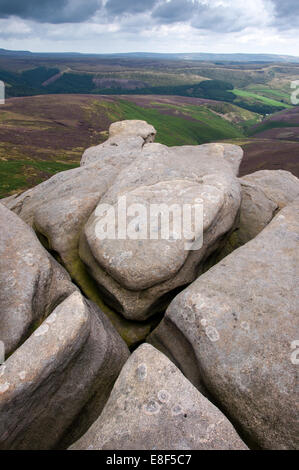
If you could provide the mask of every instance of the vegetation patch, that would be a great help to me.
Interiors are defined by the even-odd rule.
[[[243,97],[246,98],[250,98],[256,101],[259,101],[267,105],[276,107],[281,108],[292,108],[292,106],[283,102],[272,99],[246,90],[235,89],[231,91],[237,96]]]

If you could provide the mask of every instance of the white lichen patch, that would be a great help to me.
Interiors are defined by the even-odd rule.
[[[10,384],[8,382],[4,382],[6,383],[0,384],[0,393],[4,393],[10,388]]]
[[[133,256],[133,252],[131,251],[125,251],[121,253],[119,257],[119,263],[121,263],[126,260],[129,259],[131,259]]]
[[[33,253],[29,252],[28,252],[23,255],[23,259],[26,264],[31,267],[33,266],[35,262],[35,258],[36,258]]]
[[[159,413],[161,408],[157,401],[153,400],[150,400],[149,402],[144,405],[143,406],[143,412],[148,415],[155,415]]]
[[[205,332],[207,336],[210,340],[212,342],[217,342],[220,338],[219,332],[218,331],[215,327],[211,326],[207,326],[205,329]]]
[[[22,371],[18,374],[21,380],[25,380],[27,373],[26,375],[26,371]]]
[[[168,403],[171,397],[168,391],[164,390],[160,390],[158,393],[158,399],[160,402],[165,404]]]

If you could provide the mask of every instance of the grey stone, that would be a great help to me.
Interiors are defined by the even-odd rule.
[[[156,131],[154,127],[145,121],[139,120],[124,120],[118,122],[112,123],[109,129],[109,136],[113,138],[113,137],[118,136],[133,136],[142,137],[146,144],[154,141],[156,135]]]
[[[79,292],[75,292],[60,304],[42,324],[6,361],[0,368],[0,449],[17,450],[32,450],[65,448],[80,437],[98,417],[108,398],[116,378],[129,355],[129,351],[104,314],[93,304],[85,300]]]
[[[273,218],[279,207],[271,200],[267,198],[267,197],[260,187],[242,180],[241,184],[242,192],[242,199],[240,213],[240,223],[238,233],[238,242],[240,246],[255,238],[270,222]]]
[[[74,450],[202,450],[243,450],[247,449],[226,417],[211,403],[204,396],[200,394],[175,366],[164,355],[148,344],[144,344],[137,349],[127,362],[115,384],[110,397],[101,415],[84,436],[70,448]]]
[[[299,196],[299,180],[289,172],[282,170],[262,170],[240,178],[242,193],[242,198],[239,221],[235,230],[230,237],[226,245],[216,259],[212,260],[214,264],[219,261],[237,248],[251,240],[266,227],[277,213],[280,210]]]
[[[242,156],[242,150],[236,146],[225,144],[207,144],[199,146],[169,147],[151,142],[156,132],[153,127],[142,121],[123,121],[111,125],[108,142],[86,151],[80,168],[61,173],[17,197],[3,202],[36,230],[45,246],[56,253],[57,257],[86,296],[99,305],[109,317],[122,336],[130,345],[142,341],[152,328],[155,314],[163,311],[176,291],[194,280],[203,268],[204,262],[223,242],[233,228],[240,207],[240,185],[236,177]],[[175,204],[195,203],[198,199],[204,204],[204,246],[195,250],[185,249],[185,240],[97,240],[94,229],[99,219],[95,214],[100,204],[116,204],[119,196],[126,196],[129,203],[143,203],[148,209],[152,203]]]
[[[52,311],[55,307],[77,289],[72,283],[68,274],[48,253],[41,245],[32,229],[25,224],[19,217],[0,204],[0,223],[1,227],[0,246],[0,340],[4,342],[6,355],[11,354]]]
[[[227,162],[229,162],[236,176],[238,176],[239,172],[240,165],[242,161],[244,155],[244,151],[243,150],[240,146],[231,144],[227,144],[223,143],[224,144],[220,144],[224,151],[224,157]]]
[[[236,170],[224,157],[224,146],[217,144],[210,144],[169,148],[159,144],[146,144],[140,157],[135,158],[133,163],[120,172],[108,190],[101,199],[99,205],[108,204],[117,208],[118,197],[126,197],[127,207],[137,203],[147,208],[148,214],[150,205],[155,204],[180,205],[202,203],[204,210],[204,245],[196,250],[185,249],[185,239],[153,240],[142,236],[138,241],[130,239],[100,240],[95,232],[102,215],[98,215],[98,206],[85,225],[82,232],[79,253],[82,260],[88,267],[100,287],[110,294],[106,301],[113,299],[115,307],[129,320],[145,320],[155,313],[155,308],[159,308],[159,300],[172,291],[193,281],[196,277],[204,260],[215,249],[223,238],[233,227],[240,205],[240,186],[235,175]]]
[[[290,172],[283,170],[261,170],[245,176],[241,180],[260,187],[267,197],[281,209],[296,199],[299,195],[299,179]]]
[[[141,153],[144,143],[144,139],[139,136],[131,136],[125,137],[122,135],[109,138],[108,140],[101,144],[87,149],[83,154],[80,165],[82,166],[99,161],[103,164],[113,164],[114,161],[116,165],[119,159],[126,160],[130,159],[134,159],[137,155]]]
[[[85,224],[101,197],[112,183],[120,169],[126,167],[132,161],[133,157],[123,158],[109,156],[103,161],[97,161],[93,164],[87,165],[77,169],[70,170],[57,174],[48,180],[18,196],[13,197],[0,201],[16,213],[28,224],[33,227],[42,239],[45,246],[58,254],[59,259],[74,280],[80,287],[86,296],[98,304],[101,309],[105,312],[129,345],[142,341],[150,331],[151,324],[139,324],[127,321],[104,304],[100,293],[94,283],[85,266],[80,259],[78,253],[79,238]]]
[[[211,395],[241,431],[244,438],[250,445],[265,449],[298,449],[296,386],[298,363],[296,356],[296,343],[298,336],[298,319],[299,211],[299,198],[292,204],[284,208],[256,238],[232,253],[198,279],[173,300],[162,322],[149,338],[151,343],[169,355],[198,389]]]

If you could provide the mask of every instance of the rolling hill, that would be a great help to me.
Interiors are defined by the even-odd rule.
[[[298,108],[284,111],[265,121],[261,121],[261,116],[229,103],[197,98],[153,95],[111,96],[69,94],[71,95],[48,95],[8,99],[5,105],[0,107],[0,198],[31,187],[48,178],[55,173],[78,166],[84,149],[102,142],[107,138],[107,130],[112,122],[124,119],[143,119],[155,126],[158,132],[156,141],[169,145],[198,144],[215,141],[234,142],[243,146],[245,154],[242,170],[243,174],[264,168],[286,168],[298,175],[298,158],[299,144],[298,139],[282,139],[264,135],[269,126],[277,132],[282,121],[286,124],[284,130],[288,129],[290,119],[294,124],[291,129],[299,129],[295,125]]]
[[[17,97],[48,94],[89,94],[124,95],[163,95],[184,96],[230,102],[238,106],[265,116],[290,107],[290,83],[299,78],[299,59],[285,56],[185,54],[120,54],[116,55],[58,54],[36,54],[28,52],[21,52],[0,51],[0,79],[6,83],[6,97]]]

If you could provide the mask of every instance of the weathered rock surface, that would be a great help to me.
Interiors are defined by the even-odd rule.
[[[299,446],[297,429],[298,412],[296,396],[296,384],[298,368],[293,349],[298,333],[298,322],[299,218],[299,198],[294,203],[284,208],[256,238],[231,254],[199,278],[172,302],[163,321],[150,337],[149,341],[170,356],[180,367],[186,376],[202,391],[207,391],[241,430],[247,442],[264,449],[295,449]]]
[[[145,143],[143,138],[139,136],[130,136],[126,137],[122,135],[121,136],[111,137],[103,143],[93,147],[87,149],[83,154],[80,165],[82,166],[99,161],[103,164],[112,163],[117,157],[120,159],[133,159],[140,154]]]
[[[41,245],[32,229],[19,218],[0,203],[0,223],[1,227],[0,246],[0,340],[4,342],[6,355],[11,354],[52,311],[61,302],[77,289],[72,283],[68,274],[48,253]]]
[[[83,437],[70,448],[74,450],[154,450],[215,450],[222,449],[243,450],[247,449],[226,417],[198,391],[166,357],[150,345],[145,344],[139,347],[128,360],[117,380],[109,399],[102,414]]]
[[[299,179],[290,172],[283,170],[262,170],[242,177],[241,180],[242,180],[260,187],[268,198],[276,204],[280,210],[281,209],[295,200],[299,195]]]
[[[84,153],[81,160],[81,166],[101,160],[102,163],[109,163],[117,158],[122,159],[135,158],[142,151],[142,147],[147,143],[154,142],[156,131],[153,126],[150,125],[144,121],[132,120],[125,121],[122,121],[111,124],[109,131],[109,137],[107,141],[99,145],[87,149]]]
[[[238,176],[239,172],[240,165],[242,161],[244,153],[242,148],[240,146],[231,144],[216,144],[222,149],[223,149],[224,154],[224,158],[231,166],[236,176]]]
[[[282,170],[262,170],[241,178],[242,194],[242,200],[240,214],[240,229],[238,234],[241,245],[252,239],[266,227],[276,214],[281,209],[295,200],[299,195],[299,179],[295,177],[292,173]]]
[[[10,198],[3,202],[37,231],[46,246],[57,253],[59,259],[86,296],[95,302],[104,310],[128,344],[138,343],[148,334],[152,326],[151,317],[165,308],[174,291],[193,281],[201,270],[203,262],[223,241],[229,231],[233,228],[240,204],[240,185],[236,177],[243,152],[239,147],[227,144],[207,144],[199,146],[171,147],[152,143],[156,132],[153,127],[142,121],[123,121],[111,125],[108,142],[88,150],[83,156],[82,167],[55,175],[51,179],[15,198]],[[94,229],[100,218],[95,215],[101,203],[116,205],[119,196],[126,196],[129,204],[142,203],[148,210],[152,203],[179,204],[202,202],[204,206],[204,247],[196,250],[185,250],[185,240],[107,240],[103,241],[96,239]],[[125,317],[117,315],[103,304],[102,298]]]
[[[75,292],[60,304],[54,311],[17,351],[13,353],[0,369],[0,449],[31,450],[59,448],[65,448],[81,436],[97,418],[106,402],[115,380],[129,355],[129,351],[104,314],[93,304],[84,300],[79,292]]]
[[[142,137],[145,143],[149,143],[154,141],[157,132],[153,126],[149,124],[145,121],[137,120],[122,120],[124,121],[115,122],[111,124],[109,131],[109,137],[122,136],[126,137],[129,136],[133,136]]]
[[[126,321],[104,305],[98,289],[78,255],[78,248],[80,235],[86,222],[102,196],[106,191],[115,178],[120,169],[126,167],[133,160],[132,156],[121,158],[117,154],[113,156],[108,155],[106,159],[80,168],[59,173],[48,180],[18,196],[0,201],[35,229],[42,238],[45,245],[59,255],[59,259],[75,281],[79,285],[86,296],[98,304],[103,311],[107,314],[117,329],[129,345],[141,341],[150,331],[151,325],[141,325]]]
[[[240,187],[235,174],[236,170],[224,156],[226,146],[215,144],[208,144],[195,147],[190,146],[169,148],[159,144],[146,144],[143,149],[141,156],[136,158],[133,163],[121,171],[100,201],[100,205],[105,204],[115,208],[116,213],[119,196],[126,199],[126,204],[128,208],[138,204],[146,208],[145,218],[139,214],[138,227],[134,238],[112,239],[103,240],[98,237],[96,229],[104,215],[98,213],[98,206],[85,225],[82,233],[80,245],[80,257],[88,267],[100,287],[111,296],[106,300],[114,302],[114,306],[129,320],[145,320],[155,313],[155,308],[159,308],[158,301],[170,292],[193,281],[197,274],[203,259],[214,250],[222,239],[232,228],[240,206]],[[194,205],[202,202],[204,210],[203,218],[204,240],[203,246],[195,250],[186,249],[185,238],[161,239],[158,225],[153,227],[157,234],[157,240],[149,239],[145,219],[150,220],[150,206],[164,204],[168,208],[177,203],[181,208],[185,204]],[[116,234],[119,229],[119,221],[116,221]]]
[[[242,199],[238,226],[232,234],[217,260],[219,261],[225,256],[254,238],[267,226],[280,209],[289,204],[299,196],[299,180],[288,171],[278,170],[262,170],[240,178],[242,193]]]

